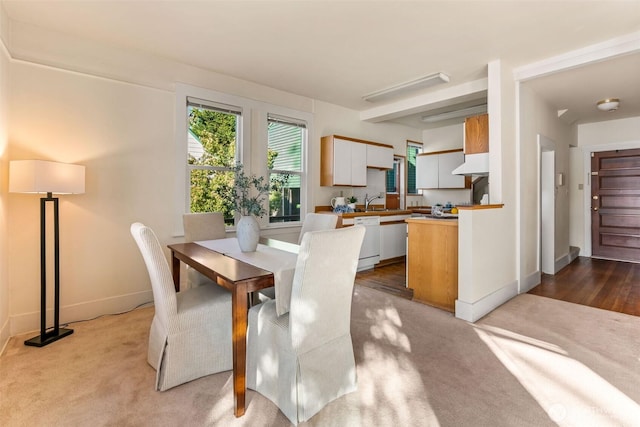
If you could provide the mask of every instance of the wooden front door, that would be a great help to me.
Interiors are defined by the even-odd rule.
[[[640,149],[592,152],[591,170],[592,186],[591,218],[592,236],[592,257],[640,262]]]

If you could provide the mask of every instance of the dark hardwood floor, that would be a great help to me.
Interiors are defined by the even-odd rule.
[[[400,262],[381,266],[377,266],[373,269],[361,271],[356,274],[356,285],[364,286],[379,290],[407,299],[413,299],[413,290],[406,288],[406,279],[405,262]]]
[[[627,262],[605,260],[585,257],[579,257],[555,275],[542,275],[541,283],[532,289],[528,293],[617,312],[640,316],[640,264]]]
[[[640,264],[634,263],[579,257],[555,275],[542,275],[541,283],[532,289],[528,293],[602,309],[640,316]],[[356,278],[356,284],[380,290],[408,299],[412,299],[413,294],[412,290],[405,287],[406,279],[404,262],[379,267],[357,273]]]

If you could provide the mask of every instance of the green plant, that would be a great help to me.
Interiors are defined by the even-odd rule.
[[[249,176],[245,174],[243,165],[238,163],[231,169],[234,177],[233,185],[222,187],[216,189],[216,194],[232,206],[235,213],[245,216],[251,215],[262,216],[268,212],[263,203],[270,193],[270,184],[263,176],[257,177],[254,174]]]
[[[347,197],[348,204],[349,203],[356,203],[358,201],[357,197],[356,197],[352,195],[352,196]]]

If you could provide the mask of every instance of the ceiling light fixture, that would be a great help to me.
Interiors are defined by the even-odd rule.
[[[371,102],[375,102],[399,96],[408,92],[426,88],[439,84],[449,82],[449,76],[443,73],[439,72],[407,82],[393,86],[367,94],[362,97],[363,100]]]
[[[424,116],[420,119],[424,122],[428,123],[432,123],[456,118],[473,116],[473,115],[485,113],[487,110],[487,104],[482,104],[475,106],[471,107],[442,113],[438,114]]]
[[[602,111],[612,112],[618,109],[620,101],[616,98],[608,98],[610,99],[605,99],[597,102],[597,108]]]

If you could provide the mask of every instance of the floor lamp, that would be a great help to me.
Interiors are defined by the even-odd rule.
[[[60,287],[59,272],[59,231],[58,198],[52,195],[57,194],[84,194],[85,182],[85,166],[38,160],[18,160],[10,161],[9,180],[9,191],[16,193],[38,193],[47,195],[40,199],[40,211],[41,267],[41,292],[40,335],[25,341],[25,345],[31,346],[42,347],[73,333],[73,329],[59,328]],[[54,326],[47,329],[46,322],[47,272],[46,246],[46,213],[47,203],[53,203],[53,237],[54,263],[53,267],[54,285]]]

